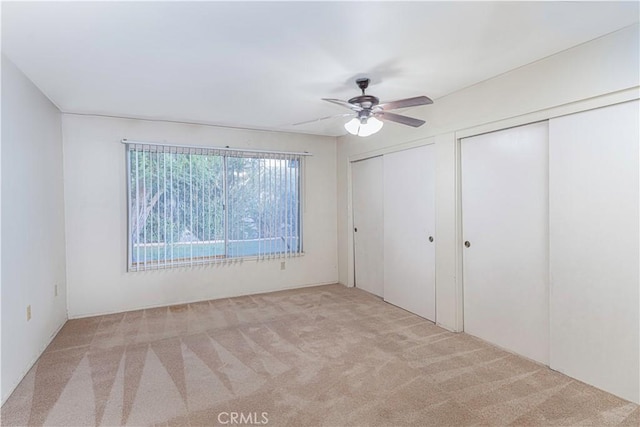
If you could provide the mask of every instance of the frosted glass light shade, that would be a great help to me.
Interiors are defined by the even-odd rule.
[[[383,126],[383,122],[373,117],[368,119],[366,124],[361,124],[359,134],[359,136],[364,137],[371,135],[381,130]]]
[[[363,137],[369,136],[379,131],[383,126],[383,122],[373,117],[369,117],[364,124],[362,123],[359,118],[355,118],[344,124],[345,128],[349,133],[353,135],[357,135]]]
[[[345,129],[351,134],[354,135],[358,135],[358,134],[360,127],[360,120],[357,118],[353,118],[344,125]]]

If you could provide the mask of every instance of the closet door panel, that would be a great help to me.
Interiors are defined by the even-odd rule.
[[[382,297],[384,292],[383,279],[383,182],[383,164],[382,157],[375,157],[369,159],[353,162],[351,166],[352,176],[352,197],[354,234],[355,279],[355,286],[369,292]]]
[[[548,264],[548,130],[546,122],[542,122],[463,139],[461,143],[462,167],[462,208],[464,240],[470,243],[463,248],[464,329],[468,333],[544,364],[548,364],[549,351]]]
[[[639,217],[639,102],[635,101],[557,118],[550,121],[550,262],[551,284],[551,368],[637,403],[640,399],[639,314],[640,299],[639,268]]]
[[[384,297],[386,301],[435,322],[435,148],[432,144],[420,147],[384,155]]]

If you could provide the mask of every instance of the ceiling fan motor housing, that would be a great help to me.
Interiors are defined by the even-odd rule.
[[[359,95],[361,96],[354,97],[348,100],[348,103],[359,106],[366,109],[371,109],[379,104],[379,100],[377,97],[370,95]]]

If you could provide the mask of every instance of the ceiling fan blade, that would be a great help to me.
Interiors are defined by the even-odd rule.
[[[393,113],[383,111],[374,115],[382,120],[391,121],[410,126],[414,127],[418,127],[426,123],[425,121]]]
[[[295,123],[290,126],[295,126],[307,124],[316,122],[328,119],[342,117],[353,116],[356,114],[352,113],[344,113],[346,114],[341,114],[328,116],[316,119]]]
[[[356,111],[360,111],[363,109],[362,108],[358,106],[339,99],[334,99],[322,98],[322,100],[336,104],[353,110]]]
[[[416,106],[433,104],[433,101],[429,98],[425,96],[416,97],[398,100],[385,103],[378,105],[378,107],[384,110],[389,110],[409,107]]]

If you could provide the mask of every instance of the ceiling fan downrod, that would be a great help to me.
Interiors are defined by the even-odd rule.
[[[356,80],[356,82],[358,86],[362,91],[362,95],[365,95],[365,90],[367,89],[370,82],[370,79],[368,78],[360,78]]]

